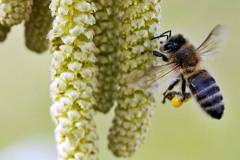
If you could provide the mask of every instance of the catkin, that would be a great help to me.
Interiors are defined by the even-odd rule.
[[[6,39],[8,34],[10,31],[10,27],[9,26],[5,26],[0,24],[0,42],[6,41],[4,40]]]
[[[95,13],[96,17],[95,34],[94,41],[97,47],[100,51],[97,57],[97,64],[99,71],[97,77],[98,81],[98,85],[97,90],[95,94],[96,98],[96,105],[94,106],[95,110],[106,113],[112,108],[116,99],[118,81],[115,81],[118,71],[117,60],[118,62],[116,51],[117,47],[116,28],[116,24],[114,14],[114,0],[96,0],[97,12]]]
[[[48,36],[51,42],[51,48],[53,56],[51,67],[51,72],[52,82],[50,86],[50,93],[53,103],[50,110],[53,119],[56,125],[55,134],[57,144],[58,158],[60,160],[96,160],[97,158],[98,148],[96,144],[98,137],[96,131],[96,126],[93,118],[94,114],[93,105],[96,102],[93,96],[94,88],[96,88],[96,75],[97,71],[95,54],[97,54],[98,50],[93,42],[94,31],[93,26],[96,22],[94,15],[96,8],[95,4],[90,0],[61,0],[52,0],[50,6],[54,20],[52,28]]]
[[[37,53],[41,53],[47,50],[49,46],[49,40],[47,39],[47,35],[51,27],[52,22],[52,18],[50,12],[49,6],[50,2],[50,0],[34,0],[33,3],[32,12],[28,21],[26,21],[25,26],[25,43],[28,48],[33,51]]]
[[[120,62],[120,67],[121,71],[118,77],[118,81],[120,82],[120,88],[118,92],[117,106],[115,111],[115,115],[112,126],[110,129],[108,138],[109,140],[109,148],[113,153],[115,155],[121,157],[129,157],[133,155],[137,149],[143,142],[148,131],[154,106],[154,102],[153,95],[142,89],[133,89],[128,87],[128,83],[124,77],[128,77],[132,73],[138,71],[146,71],[154,60],[151,51],[158,45],[156,41],[151,42],[150,40],[154,34],[158,33],[160,24],[160,0],[117,0],[118,5],[116,11],[118,20],[119,40],[119,49],[118,54]]]
[[[32,2],[33,4],[32,0],[0,0],[0,24],[4,25],[5,26],[12,26],[20,23],[24,20],[26,20],[28,19],[31,12]]]

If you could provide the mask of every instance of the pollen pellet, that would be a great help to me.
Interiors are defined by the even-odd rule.
[[[177,97],[174,97],[171,101],[171,103],[174,108],[178,108],[181,107],[182,103],[183,103],[181,99]]]

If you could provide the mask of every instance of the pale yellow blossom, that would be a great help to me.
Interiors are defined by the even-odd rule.
[[[54,19],[52,29],[49,34],[49,38],[51,42],[51,49],[53,56],[51,67],[51,74],[52,82],[50,86],[50,92],[53,103],[51,107],[51,115],[56,125],[55,136],[57,144],[58,158],[60,160],[96,160],[97,158],[98,149],[96,143],[98,137],[96,133],[96,126],[93,117],[93,104],[95,104],[95,99],[93,96],[93,92],[96,87],[96,77],[97,69],[95,63],[96,63],[96,59],[95,55],[98,51],[93,41],[94,31],[93,26],[96,22],[94,15],[96,11],[96,7],[94,2],[90,0],[52,0],[50,6]]]
[[[108,137],[109,141],[109,148],[116,156],[123,157],[131,157],[143,142],[148,131],[153,110],[154,104],[153,95],[142,88],[130,88],[126,77],[128,77],[134,72],[145,72],[154,61],[154,57],[151,53],[153,49],[158,47],[157,42],[149,40],[157,33],[159,33],[160,21],[160,0],[118,0],[117,2],[118,6],[116,11],[118,20],[119,40],[119,48],[118,53],[121,71],[118,77],[118,81],[120,82],[120,88],[118,92],[117,106],[115,111],[115,115],[112,126]]]
[[[33,2],[32,11],[29,20],[26,21],[25,26],[25,42],[27,47],[31,50],[38,53],[41,53],[47,50],[49,46],[49,40],[47,39],[47,35],[51,27],[52,22],[52,18],[50,14],[49,3],[50,5],[50,0],[34,0]]]
[[[96,98],[96,105],[93,107],[97,110],[101,112],[106,113],[113,107],[115,101],[116,101],[118,82],[116,81],[116,77],[119,69],[118,68],[117,49],[116,25],[114,12],[115,13],[115,0],[96,0],[97,11],[95,14],[96,18],[95,33],[94,41],[97,47],[100,51],[96,58],[97,58],[97,64],[99,71],[97,76],[98,82],[97,90],[95,94]]]
[[[12,26],[20,23],[24,20],[26,20],[28,19],[31,12],[32,2],[32,0],[0,0],[0,23],[3,25],[8,26]]]

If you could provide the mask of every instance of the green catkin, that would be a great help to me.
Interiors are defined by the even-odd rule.
[[[49,7],[50,1],[51,0],[34,0],[33,3],[32,12],[28,21],[26,21],[25,26],[25,43],[27,47],[28,48],[33,51],[37,53],[41,53],[45,51],[49,48],[49,40],[47,39],[47,35],[51,27],[52,21],[52,19]]]
[[[143,72],[147,70],[154,60],[151,51],[158,46],[156,41],[150,41],[154,34],[159,33],[160,19],[160,0],[118,0],[117,2],[118,6],[116,11],[118,20],[119,32],[119,49],[118,54],[120,58],[120,66],[121,72],[118,78],[120,84],[120,88],[118,92],[117,106],[115,111],[115,115],[112,126],[110,129],[108,138],[109,140],[109,148],[113,153],[115,155],[119,157],[129,157],[133,155],[138,148],[143,142],[148,131],[154,106],[154,100],[152,94],[140,88],[138,89],[129,88],[127,80],[131,73],[140,71]]]
[[[6,26],[0,24],[0,42],[2,42],[6,40],[7,36],[10,31],[10,27]]]
[[[97,65],[99,69],[98,76],[97,74],[98,84],[97,91],[95,95],[96,97],[96,105],[94,106],[95,110],[99,111],[103,113],[107,113],[113,106],[116,99],[116,95],[117,83],[115,80],[118,72],[117,65],[116,43],[117,39],[115,33],[116,27],[114,19],[114,0],[96,0],[97,12],[95,13],[96,17],[95,34],[94,41],[96,45],[100,52],[97,56]]]
[[[96,131],[96,126],[93,119],[94,115],[93,105],[95,102],[93,95],[94,90],[96,87],[96,75],[97,71],[95,54],[96,55],[98,51],[93,41],[94,33],[93,27],[96,22],[94,15],[96,11],[96,7],[93,1],[89,0],[52,0],[50,6],[51,12],[54,17],[52,28],[48,36],[50,40],[53,57],[50,69],[52,82],[50,86],[50,93],[53,103],[50,109],[52,118],[56,125],[55,133],[55,137],[57,145],[58,156],[58,160],[97,160],[98,148],[96,144],[98,137]]]
[[[5,26],[12,26],[20,23],[23,21],[28,19],[31,12],[32,2],[32,0],[0,0],[0,24],[4,25]]]

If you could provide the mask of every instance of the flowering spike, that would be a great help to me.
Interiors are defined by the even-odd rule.
[[[6,41],[4,40],[6,39],[8,34],[10,31],[10,27],[6,26],[4,26],[0,24],[0,42]]]
[[[52,18],[50,12],[49,6],[50,2],[50,0],[34,0],[33,3],[32,12],[28,21],[26,21],[25,26],[25,41],[26,45],[29,49],[38,53],[41,53],[47,50],[49,46],[49,41],[47,38],[47,34],[49,31],[51,27],[52,22]]]
[[[50,92],[53,103],[50,109],[52,117],[56,125],[55,133],[59,160],[96,160],[98,151],[96,144],[98,137],[96,133],[96,127],[93,118],[93,105],[96,101],[93,97],[94,88],[96,88],[96,75],[97,69],[95,64],[96,60],[95,55],[98,51],[93,42],[93,37],[94,33],[93,26],[96,22],[95,17],[93,16],[96,11],[96,7],[92,0],[52,0],[50,6],[54,19],[52,29],[49,33],[49,38],[51,42],[51,48],[53,55],[51,66],[51,72],[52,82],[50,86]]]
[[[23,20],[27,20],[28,19],[31,12],[32,2],[32,0],[0,0],[0,22],[2,25],[11,26],[21,23]]]
[[[95,34],[94,41],[97,47],[99,48],[100,52],[97,56],[97,64],[99,71],[97,76],[98,82],[97,92],[95,93],[97,102],[94,108],[100,112],[107,113],[111,108],[114,104],[116,97],[117,82],[115,80],[118,71],[117,67],[116,40],[117,42],[116,33],[116,27],[114,19],[114,1],[110,0],[97,0],[96,4],[97,8],[96,17]]]
[[[138,89],[129,88],[127,80],[131,73],[136,72],[144,72],[155,60],[151,52],[154,48],[158,47],[158,43],[155,41],[150,41],[154,34],[157,33],[160,25],[160,0],[117,0],[118,8],[116,12],[119,19],[119,46],[120,50],[118,54],[120,58],[120,65],[121,73],[119,76],[120,87],[118,101],[118,106],[116,107],[114,120],[108,137],[109,141],[109,148],[116,156],[123,157],[129,157],[133,155],[139,146],[143,143],[150,124],[150,118],[151,118],[154,105],[153,104],[154,100],[152,94],[140,88]]]

